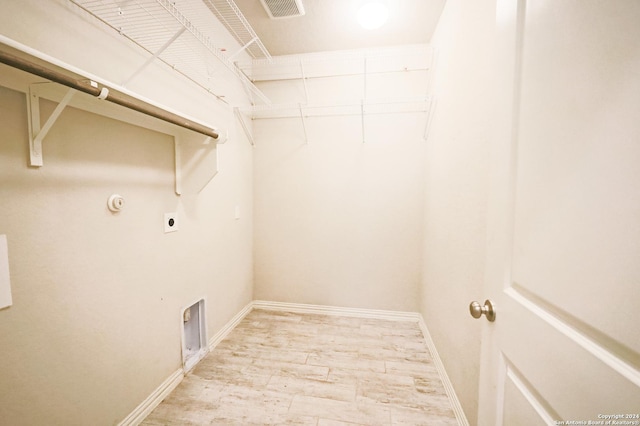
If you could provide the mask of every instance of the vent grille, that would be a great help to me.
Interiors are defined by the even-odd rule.
[[[301,0],[261,0],[262,3],[270,18],[273,19],[289,18],[294,17],[301,16],[305,14],[304,8]]]

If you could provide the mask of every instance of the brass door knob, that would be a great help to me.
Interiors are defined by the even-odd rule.
[[[469,306],[469,309],[471,316],[477,319],[481,317],[484,314],[487,320],[491,322],[495,321],[496,315],[493,304],[490,300],[486,299],[483,307],[479,302],[475,301],[471,302]]]

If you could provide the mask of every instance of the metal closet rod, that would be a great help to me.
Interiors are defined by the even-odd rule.
[[[60,84],[139,112],[210,137],[217,140],[220,134],[213,129],[160,108],[140,101],[137,102],[129,97],[120,94],[111,90],[105,86],[101,86],[96,82],[89,79],[79,80],[65,74],[24,59],[4,51],[0,50],[0,62],[5,64]]]

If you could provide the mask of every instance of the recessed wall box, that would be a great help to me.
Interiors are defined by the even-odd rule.
[[[179,225],[177,213],[173,212],[171,213],[165,213],[164,216],[164,231],[165,233],[174,232],[178,230],[179,229]]]
[[[204,299],[202,299],[187,307],[182,309],[181,317],[182,327],[182,346],[183,368],[186,373],[190,370],[205,356],[208,351],[206,336],[205,305]]]

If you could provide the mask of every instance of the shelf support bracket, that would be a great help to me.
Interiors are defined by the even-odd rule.
[[[192,134],[184,133],[179,134],[174,134],[175,182],[175,191],[176,195],[192,194],[197,194],[217,175],[218,171],[217,143],[212,137],[207,137],[203,140],[199,139],[194,139]]]
[[[435,112],[436,102],[437,101],[433,98],[429,98],[427,102],[428,111],[427,112],[425,127],[423,135],[423,139],[427,142],[428,138],[431,126],[432,119]]]
[[[361,101],[361,116],[362,138],[362,143],[365,144],[365,121],[364,114],[365,116],[364,104],[367,97],[367,57],[365,56],[363,60],[363,97]]]
[[[308,144],[308,136],[307,132],[305,119],[302,108],[302,106],[300,103],[298,104],[300,116],[304,133],[305,139],[306,144]]]
[[[175,191],[176,195],[182,195],[183,192],[182,187],[182,169],[181,165],[182,163],[182,159],[180,146],[181,140],[176,136],[174,136],[174,157],[175,187]]]
[[[248,126],[245,121],[243,116],[238,107],[235,107],[233,110],[234,114],[240,123],[244,133],[251,144],[253,146],[255,146],[255,142],[250,131]]]
[[[140,67],[129,77],[124,81],[120,84],[124,87],[129,83],[139,74],[161,55],[165,50],[183,34],[187,27],[181,27],[169,40],[154,53],[151,57],[146,60],[144,64]]]
[[[367,99],[367,58],[365,55],[363,62],[363,99]]]
[[[361,100],[361,120],[362,142],[364,145],[365,141],[365,118],[364,120],[365,113],[364,104],[364,100]]]
[[[33,85],[29,87],[28,102],[29,141],[30,161],[30,166],[37,167],[43,166],[43,160],[42,143],[47,134],[77,91],[74,89],[69,89],[61,100],[45,123],[41,128],[40,105],[40,98],[33,89]]]
[[[258,40],[258,38],[257,36],[253,38],[247,43],[243,46],[237,51],[227,58],[230,62],[231,61],[237,56],[245,50],[252,44]]]
[[[308,90],[306,80],[306,76],[304,70],[303,62],[301,58],[300,62],[300,66],[302,79],[304,89],[305,97],[305,102],[307,105],[309,101]]]

